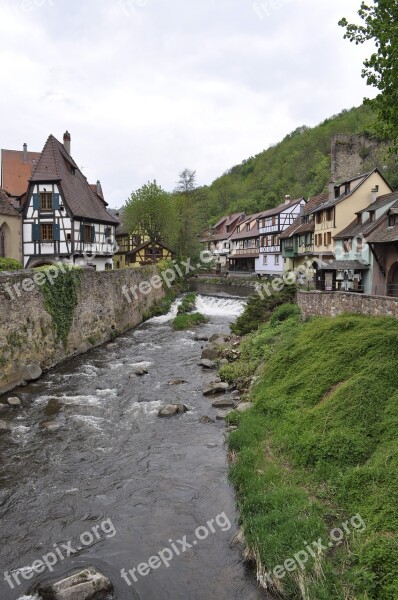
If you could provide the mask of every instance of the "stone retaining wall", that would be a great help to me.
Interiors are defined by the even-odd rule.
[[[375,296],[345,292],[297,291],[297,302],[301,310],[304,319],[314,316],[335,316],[342,313],[355,313],[370,316],[390,316],[398,319],[398,298],[382,296]]]
[[[45,370],[74,355],[83,353],[92,347],[102,344],[116,335],[141,323],[145,313],[149,311],[155,301],[165,297],[163,288],[151,288],[148,294],[136,293],[137,299],[130,293],[131,303],[123,293],[123,286],[130,288],[150,279],[156,272],[155,268],[147,267],[143,269],[129,269],[104,272],[97,272],[90,270],[83,270],[73,321],[66,348],[62,342],[56,340],[56,330],[51,316],[45,309],[42,289],[32,281],[34,271],[21,271],[16,273],[0,275],[0,394],[11,389],[27,379],[34,379],[41,370]]]

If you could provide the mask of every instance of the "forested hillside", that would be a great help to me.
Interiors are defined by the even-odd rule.
[[[302,126],[286,136],[280,143],[233,167],[211,184],[197,189],[195,195],[201,223],[205,225],[214,223],[222,214],[244,211],[248,214],[269,208],[278,204],[286,193],[294,197],[308,197],[322,191],[330,179],[331,149],[331,139],[334,134],[364,134],[373,139],[377,139],[375,132],[375,116],[370,106],[363,106],[349,110],[345,110],[337,116],[333,116],[314,128]],[[394,188],[398,186],[398,164],[387,154],[385,146],[380,139],[380,148],[372,158],[364,156],[364,172],[378,166]]]

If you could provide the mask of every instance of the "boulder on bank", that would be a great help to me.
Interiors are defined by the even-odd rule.
[[[47,584],[40,584],[38,592],[43,600],[108,600],[109,594],[113,592],[113,587],[111,581],[93,567],[89,567],[55,583]]]
[[[159,417],[167,418],[178,414],[183,414],[187,412],[189,410],[187,406],[183,404],[169,404],[159,409],[158,414]]]
[[[206,369],[213,369],[216,367],[216,363],[214,361],[207,359],[203,359],[197,364],[200,366],[201,366]]]
[[[221,400],[217,400],[213,401],[212,406],[215,408],[221,408],[219,409],[228,408],[235,408],[236,404],[234,400],[232,399],[219,399]]]
[[[223,382],[214,382],[210,384],[203,390],[203,396],[208,396],[218,394],[225,393],[229,387],[227,383]]]
[[[201,359],[207,359],[212,361],[217,359],[219,353],[217,348],[216,345],[212,344],[208,344],[203,350],[201,355]]]
[[[245,412],[253,407],[253,403],[249,402],[242,402],[236,407],[236,411],[241,413]]]
[[[22,378],[26,381],[34,381],[40,378],[42,374],[42,370],[40,366],[37,364],[29,364],[31,365],[26,365],[23,369],[22,374]]]
[[[45,430],[51,433],[58,431],[61,427],[61,424],[56,422],[57,421],[45,421],[40,424],[40,427]]]
[[[216,333],[211,336],[210,341],[211,343],[215,342],[219,344],[222,344],[227,342],[230,340],[230,336],[228,334],[220,333]]]

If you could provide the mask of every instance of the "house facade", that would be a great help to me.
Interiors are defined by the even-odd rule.
[[[64,260],[78,266],[92,266],[98,270],[113,269],[113,258],[115,243],[115,233],[117,222],[106,210],[106,203],[98,188],[94,191],[71,156],[70,149],[70,134],[66,131],[63,145],[54,136],[50,135],[32,173],[27,192],[20,198],[23,209],[23,262],[25,269],[45,264],[50,264],[57,260]]]
[[[375,295],[381,295],[398,296],[398,192],[390,196],[395,196],[396,200],[388,209],[372,231],[366,236],[366,240],[373,258],[372,271],[372,286],[371,293]]]
[[[261,213],[258,218],[258,226],[260,239],[259,244],[259,256],[255,260],[255,270],[257,274],[262,275],[276,276],[283,274],[284,266],[282,255],[280,235],[289,227],[294,223],[296,219],[300,214],[301,207],[305,205],[304,197],[295,200],[291,200],[290,196],[285,196],[285,202],[274,208]]]
[[[258,224],[258,218],[261,213],[256,213],[247,218],[239,223],[229,239],[230,243],[230,253],[228,256],[228,272],[255,273],[255,261],[259,256],[259,248],[260,242]]]
[[[22,220],[21,215],[13,206],[10,198],[6,192],[0,188],[0,258],[12,258],[22,263]]]
[[[230,215],[222,217],[216,224],[204,232],[200,241],[204,248],[205,249],[211,252],[215,262],[215,268],[218,273],[222,273],[228,269],[228,257],[230,253],[230,238],[237,225],[246,218],[244,213],[235,213]]]

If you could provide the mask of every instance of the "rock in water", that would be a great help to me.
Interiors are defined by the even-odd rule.
[[[89,567],[55,583],[49,584],[40,584],[38,592],[43,600],[107,600],[109,597],[109,593],[113,592],[113,586],[109,579],[93,567]]]
[[[205,335],[204,335],[198,334],[200,335],[196,335],[194,339],[196,341],[208,341],[209,338]]]
[[[187,382],[187,381],[180,379],[174,379],[170,381],[169,381],[168,385],[172,386],[176,385],[180,385],[188,383]]]
[[[9,424],[4,421],[5,420],[0,420],[0,434],[3,433],[9,432],[10,430]]]
[[[138,376],[142,376],[146,374],[148,374],[148,369],[146,367],[140,366],[135,369],[135,374]]]
[[[212,395],[223,393],[225,393],[229,387],[227,383],[221,382],[219,383],[211,383],[208,387],[203,390],[203,395],[207,396]]]
[[[19,398],[17,397],[11,397],[7,398],[7,403],[11,406],[21,406],[21,402]]]
[[[199,419],[200,423],[206,424],[215,423],[215,420],[210,417],[206,415],[204,416],[203,416]]]
[[[159,409],[158,414],[159,417],[169,417],[173,416],[177,414],[183,414],[188,411],[188,407],[186,405],[182,404],[169,404]]]

